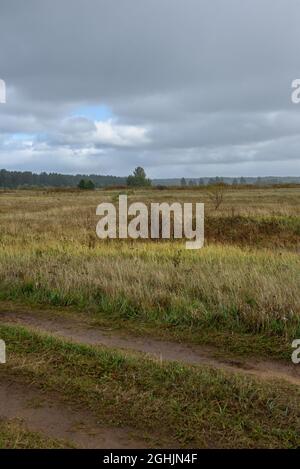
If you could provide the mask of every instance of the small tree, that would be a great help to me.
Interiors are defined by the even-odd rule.
[[[219,209],[219,208],[223,202],[225,197],[225,191],[224,184],[221,183],[212,187],[208,194],[209,198],[213,205],[215,210]]]
[[[181,179],[181,187],[186,187],[187,183],[186,184],[186,180],[183,176]]]
[[[86,189],[89,190],[93,190],[95,189],[95,185],[93,181],[92,180],[88,180],[87,182],[86,180]]]
[[[151,184],[151,180],[146,177],[146,175],[145,171],[142,167],[138,167],[134,169],[133,175],[129,175],[127,178],[127,185],[131,187],[139,187],[150,186]]]
[[[85,189],[85,180],[83,179],[81,179],[78,184],[78,188],[82,190]]]
[[[136,167],[133,173],[134,177],[144,179],[146,179],[146,175],[145,170],[141,167]]]

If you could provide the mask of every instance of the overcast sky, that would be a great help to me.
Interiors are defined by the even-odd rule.
[[[0,167],[7,169],[126,175],[137,165],[144,166],[149,177],[171,177],[300,175],[300,106],[291,102],[291,82],[300,76],[300,4],[298,0],[12,0],[0,0],[0,78],[5,80],[7,88],[7,104],[0,104]]]

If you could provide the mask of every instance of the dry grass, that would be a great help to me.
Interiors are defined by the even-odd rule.
[[[102,191],[86,193],[14,191],[1,195],[0,278],[0,291],[2,299],[28,299],[33,302],[58,305],[73,305],[127,318],[174,324],[199,326],[208,325],[213,327],[292,336],[298,332],[300,321],[299,284],[300,266],[297,252],[299,240],[299,188],[289,189],[227,190],[223,205],[217,212],[208,204],[206,214],[214,223],[213,238],[219,244],[209,244],[204,249],[194,252],[186,251],[182,242],[163,242],[101,241],[96,238],[95,231],[96,221],[95,208],[101,200],[117,200],[119,191]],[[130,200],[207,201],[205,190],[194,191],[129,191]],[[275,242],[267,249],[256,249],[249,241],[252,225],[262,240],[286,239],[280,249]],[[280,232],[267,232],[270,227],[282,226]],[[233,223],[237,216],[242,216],[244,223]],[[235,206],[236,214],[232,213],[231,206]],[[272,221],[265,226],[266,220]]]
[[[146,190],[127,190],[129,202],[141,201],[147,203],[158,201],[205,202],[206,228],[206,243],[213,242],[231,243],[246,246],[252,246],[289,248],[294,250],[300,248],[300,189],[250,189],[241,190],[225,189],[224,201],[219,209],[215,210],[214,206],[210,199],[209,189],[189,190],[152,191]],[[10,245],[29,245],[33,242],[47,243],[51,240],[58,242],[73,241],[84,245],[95,243],[96,207],[100,202],[107,201],[117,203],[118,195],[127,191],[111,190],[85,193],[71,192],[15,191],[0,193],[0,218],[1,224],[0,243],[5,246]]]
[[[199,325],[209,322],[221,326],[223,322],[232,327],[243,326],[252,331],[267,330],[284,333],[287,326],[298,327],[300,306],[299,293],[299,260],[296,254],[289,253],[275,254],[269,251],[248,252],[237,247],[210,246],[198,252],[188,252],[181,245],[169,244],[145,244],[131,245],[115,241],[92,248],[76,245],[56,245],[52,243],[43,249],[0,249],[0,290],[3,298],[32,298],[39,302],[61,305],[74,305],[105,310],[110,314],[117,314],[124,317],[138,317],[144,320],[161,320],[171,323]]]

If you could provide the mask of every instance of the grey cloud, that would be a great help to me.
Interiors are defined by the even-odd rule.
[[[7,104],[0,107],[0,164],[7,167],[75,172],[79,170],[125,174],[141,162],[153,176],[167,175],[218,174],[240,174],[243,169],[245,173],[270,174],[299,174],[300,140],[300,108],[290,103],[291,81],[300,75],[297,46],[300,40],[299,20],[300,6],[298,0],[226,0],[108,0],[44,0],[26,0],[2,0],[0,8],[0,75],[7,83]],[[115,115],[114,120],[99,127],[89,118],[69,119],[75,109],[88,104],[109,106]],[[24,143],[11,139],[10,134],[36,134],[32,146],[24,136]]]

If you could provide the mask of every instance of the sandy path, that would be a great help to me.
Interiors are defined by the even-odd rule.
[[[159,360],[174,361],[195,365],[208,365],[216,368],[233,372],[251,375],[263,380],[276,379],[284,380],[293,384],[300,385],[300,366],[278,362],[270,360],[259,360],[240,358],[235,358],[234,360],[217,358],[214,356],[216,351],[212,348],[195,345],[182,344],[145,337],[140,337],[104,330],[94,326],[89,328],[86,324],[81,322],[58,317],[52,318],[35,314],[31,312],[2,312],[0,316],[2,322],[8,324],[16,324],[23,325],[32,329],[49,333],[62,338],[78,343],[83,343],[91,345],[104,345],[104,346],[145,353],[151,357]]]
[[[79,448],[101,448],[105,449],[114,448],[128,449],[133,448],[146,448],[146,443],[133,437],[128,429],[110,428],[101,425],[90,412],[75,408],[71,408],[64,403],[59,401],[56,396],[44,393],[28,385],[11,382],[7,383],[2,377],[0,380],[0,417],[10,419],[20,419],[28,430],[39,432],[53,438],[59,439],[70,443]]]

